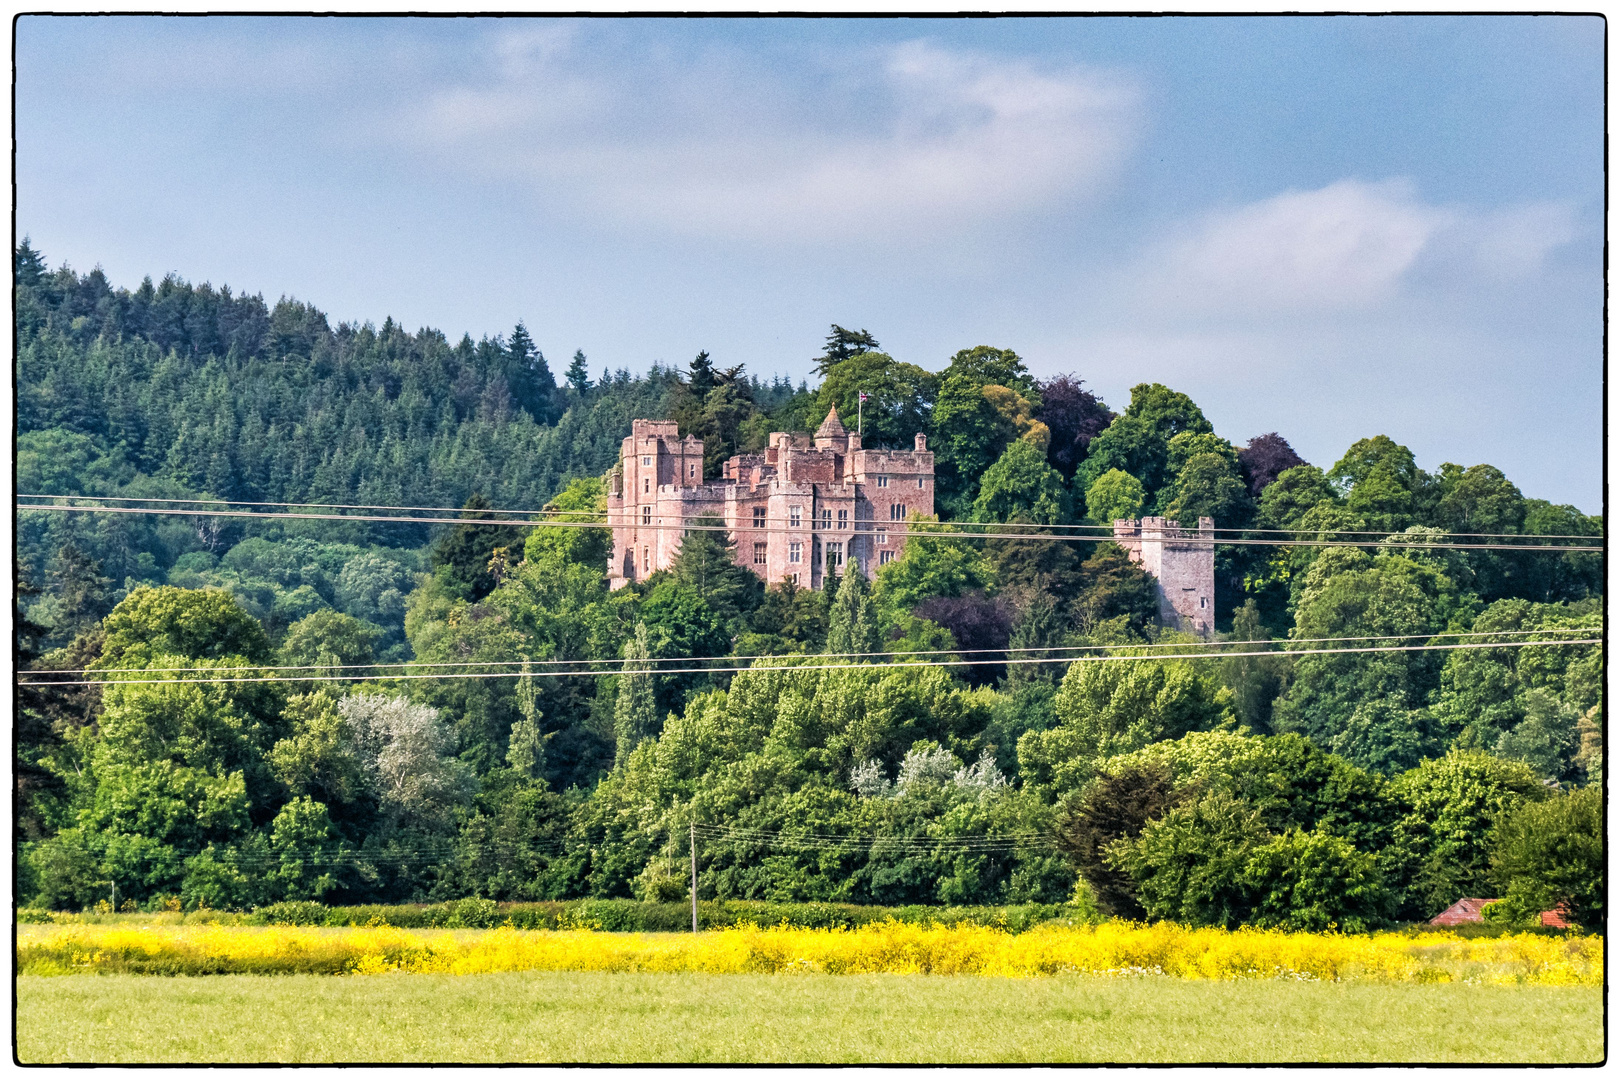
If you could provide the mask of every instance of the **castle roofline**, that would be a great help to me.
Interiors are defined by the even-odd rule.
[[[843,437],[847,435],[847,430],[841,422],[834,405],[829,412],[814,434],[819,438],[832,437]]]

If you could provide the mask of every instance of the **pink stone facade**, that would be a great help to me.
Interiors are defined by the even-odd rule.
[[[1161,517],[1146,517],[1142,519],[1119,519],[1114,522],[1114,540],[1129,553],[1130,560],[1140,565],[1156,579],[1161,621],[1166,625],[1203,636],[1211,635],[1214,622],[1214,527],[1212,518],[1200,517],[1198,530],[1185,529]]]
[[[703,476],[703,440],[681,436],[674,421],[635,420],[622,446],[620,465],[611,476],[606,512],[614,535],[609,560],[609,587],[617,589],[671,566],[679,550],[684,526],[707,516],[724,524],[735,544],[736,560],[772,584],[789,578],[802,587],[819,588],[852,557],[869,577],[903,550],[910,515],[933,515],[934,462],[923,435],[916,435],[913,451],[864,450],[859,434],[846,432],[834,409],[814,434],[772,432],[764,452],[735,455],[723,464],[720,478]]]

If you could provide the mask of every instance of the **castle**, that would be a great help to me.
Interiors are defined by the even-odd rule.
[[[847,432],[834,408],[814,434],[773,432],[763,453],[737,454],[724,463],[720,478],[703,476],[704,441],[693,436],[680,437],[675,421],[634,420],[611,479],[606,508],[613,542],[609,557],[609,588],[617,589],[673,566],[686,526],[707,518],[724,525],[734,542],[736,559],[772,584],[785,578],[802,587],[819,588],[837,576],[837,568],[853,558],[869,577],[904,550],[909,515],[934,513],[934,458],[922,433],[915,436],[913,451],[863,449],[860,434]]]
[[[1113,522],[1114,541],[1127,551],[1131,561],[1140,565],[1155,578],[1160,620],[1166,625],[1208,637],[1214,624],[1214,527],[1212,517],[1200,517],[1197,530],[1184,529],[1162,517],[1146,517],[1141,519],[1120,519]]]

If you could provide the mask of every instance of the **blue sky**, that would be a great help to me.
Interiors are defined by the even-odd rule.
[[[1039,375],[1073,372],[1121,409],[1134,383],[1158,380],[1192,395],[1228,439],[1280,430],[1308,460],[1328,467],[1354,439],[1383,432],[1412,447],[1423,465],[1494,463],[1532,496],[1602,508],[1603,23],[1595,17],[876,20],[179,19],[27,17],[17,22],[17,225],[53,263],[103,267],[117,284],[166,273],[314,303],[335,319],[435,326],[452,336],[504,333],[521,317],[557,369],[580,347],[595,370],[687,361],[699,349],[763,375],[805,375],[830,322],[868,328],[894,356],[937,370],[958,349],[984,343],[1016,349]]]

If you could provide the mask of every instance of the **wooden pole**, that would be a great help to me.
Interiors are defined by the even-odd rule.
[[[690,837],[691,881],[692,930],[695,935],[699,932],[698,919],[698,889],[695,822],[691,822]]]

